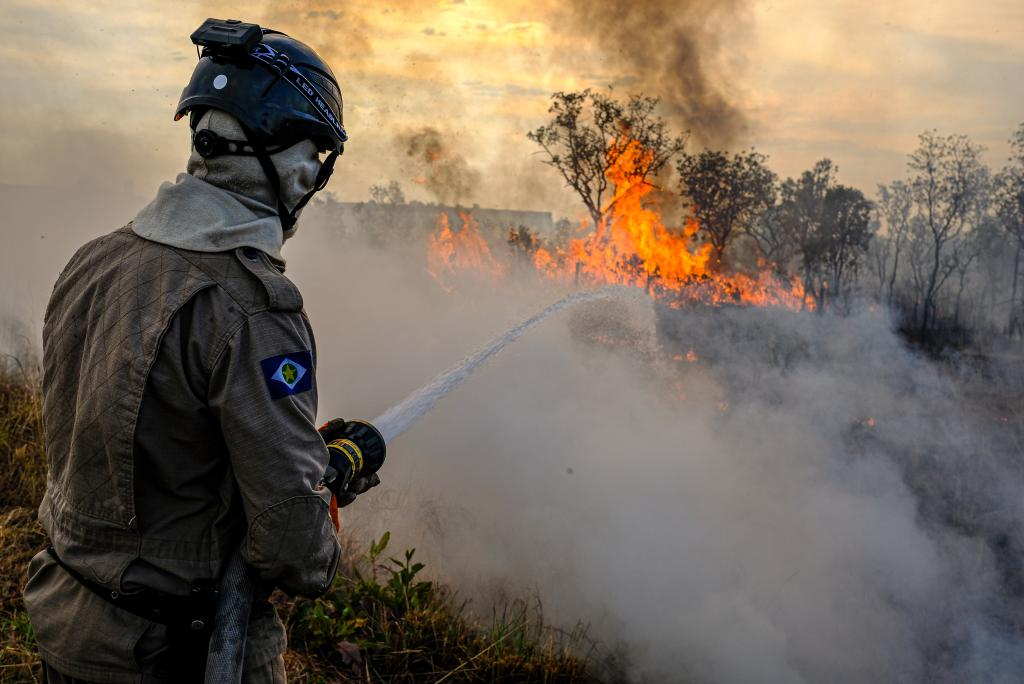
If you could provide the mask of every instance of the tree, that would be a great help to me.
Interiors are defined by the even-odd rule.
[[[595,228],[602,226],[606,215],[613,208],[614,200],[606,203],[609,187],[608,171],[620,163],[633,144],[642,147],[648,154],[625,157],[635,165],[627,171],[631,177],[645,182],[660,171],[685,146],[685,136],[671,136],[663,119],[654,115],[659,100],[643,96],[632,96],[624,103],[588,89],[578,92],[555,92],[549,111],[552,117],[550,122],[527,134],[528,138],[539,145],[546,156],[545,163],[557,169],[569,187],[579,196],[593,219]]]
[[[880,213],[885,222],[886,234],[884,241],[876,240],[882,246],[878,253],[880,260],[879,266],[880,284],[887,289],[886,300],[891,304],[893,300],[895,284],[899,270],[901,253],[909,231],[911,217],[912,203],[910,187],[902,181],[897,180],[892,182],[889,186],[879,185],[878,189]]]
[[[370,188],[370,201],[379,204],[404,204],[406,200],[404,193],[398,181],[392,180],[387,186],[381,185],[375,185]]]
[[[677,164],[682,194],[687,200],[702,232],[706,235],[713,248],[717,263],[721,264],[726,247],[735,234],[751,225],[774,203],[776,176],[765,165],[767,157],[752,150],[729,155],[725,152],[706,149],[698,154],[683,154]]]
[[[823,159],[797,179],[790,178],[781,184],[779,202],[757,226],[753,235],[759,246],[765,243],[778,254],[785,253],[795,260],[806,292],[812,296],[819,311],[847,297],[859,271],[859,265],[867,250],[872,234],[872,205],[859,190],[838,184],[836,180],[837,169],[829,159]]]
[[[926,334],[936,315],[936,299],[943,285],[953,269],[949,262],[951,244],[961,236],[985,179],[985,170],[980,161],[981,148],[962,135],[939,136],[936,131],[926,131],[919,136],[919,147],[910,155],[909,162],[911,196],[916,214],[920,217],[923,231],[917,236],[925,241],[926,264],[920,284],[921,319],[920,332]]]
[[[824,219],[813,246],[813,258],[808,260],[816,265],[817,280],[815,284],[821,294],[815,297],[822,308],[826,302],[826,293],[830,301],[847,303],[858,275],[861,261],[867,251],[873,235],[872,222],[873,206],[858,189],[841,185],[837,185],[827,190],[824,205]]]
[[[822,159],[810,170],[804,172],[798,179],[788,178],[780,186],[780,202],[771,217],[774,238],[797,262],[797,268],[802,276],[805,292],[813,295],[820,312],[822,308],[819,299],[823,294],[815,285],[818,273],[817,236],[821,232],[825,216],[825,199],[829,188],[835,184],[836,168],[830,160]]]
[[[793,261],[795,253],[795,247],[791,241],[787,228],[785,213],[789,208],[777,203],[767,208],[765,212],[748,226],[745,232],[754,242],[760,257],[770,263],[775,271],[780,277],[788,276],[788,265]]]
[[[1002,227],[1014,242],[1013,274],[1009,304],[1009,316],[1007,332],[1012,335],[1024,335],[1024,313],[1018,299],[1022,251],[1024,247],[1024,124],[1020,124],[1010,141],[1012,153],[1008,164],[996,177],[994,184],[994,198],[995,212]]]

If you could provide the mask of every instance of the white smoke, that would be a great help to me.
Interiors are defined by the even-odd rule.
[[[1006,449],[1012,436],[991,405],[970,394],[975,373],[937,365],[906,350],[884,313],[867,311],[846,318],[757,309],[657,310],[595,304],[547,322],[486,366],[390,447],[381,488],[346,512],[350,532],[366,538],[391,529],[398,545],[416,546],[439,578],[472,596],[536,591],[555,621],[585,620],[606,647],[626,646],[636,680],[714,682],[1013,681],[1022,658],[1019,600],[1006,596],[1007,582],[1021,572],[1005,558],[1019,555],[1022,476]],[[321,417],[375,415],[494,335],[558,297],[542,285],[482,279],[448,295],[425,274],[423,244],[373,246],[335,239],[311,220],[290,248],[290,273],[302,287],[319,341]]]

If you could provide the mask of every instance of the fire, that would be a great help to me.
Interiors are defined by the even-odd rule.
[[[625,151],[605,175],[615,193],[606,207],[606,218],[592,232],[561,247],[536,249],[532,257],[534,269],[546,277],[576,284],[598,285],[613,284],[637,286],[671,306],[678,307],[690,301],[715,305],[731,303],[759,306],[778,306],[794,309],[813,308],[813,299],[806,295],[799,280],[782,281],[767,264],[760,264],[758,274],[721,273],[712,255],[712,246],[698,240],[699,225],[691,217],[681,229],[667,229],[658,213],[645,205],[644,200],[655,187],[631,171],[643,165],[644,157],[652,154],[634,141],[624,142]],[[453,243],[446,216],[443,225],[439,221],[439,233],[431,239],[431,260],[437,260],[436,250]],[[486,246],[482,239],[470,247],[475,252]],[[453,264],[452,256],[445,256],[446,263]],[[495,269],[493,264],[483,264],[485,268]],[[470,256],[470,260],[479,261],[478,257]]]
[[[459,212],[462,226],[458,233],[452,230],[447,213],[442,212],[438,218],[435,233],[430,236],[427,263],[427,270],[445,290],[451,291],[450,278],[459,270],[473,270],[499,276],[504,275],[505,269],[492,255],[486,241],[480,233],[478,224],[471,214]]]

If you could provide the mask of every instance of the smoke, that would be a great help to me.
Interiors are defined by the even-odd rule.
[[[627,12],[615,3],[599,3],[575,0],[556,14],[563,13],[571,32],[590,39],[604,54],[604,62],[617,65],[626,64],[623,86],[631,92],[640,92],[660,97],[671,119],[680,127],[691,131],[697,143],[714,146],[727,146],[746,130],[746,117],[730,99],[730,92],[718,62],[720,35],[725,24],[740,22],[746,3],[742,0],[659,0],[632,4]]]
[[[482,179],[480,172],[471,166],[462,155],[455,151],[447,144],[438,130],[432,127],[424,127],[421,129],[407,132],[398,136],[397,143],[403,153],[410,161],[416,174],[412,180],[426,188],[440,203],[457,205],[463,200],[470,198]]]
[[[4,258],[0,267],[0,352],[5,344],[4,336],[15,328],[18,340],[31,340],[31,348],[39,347],[44,307],[61,268],[85,241],[124,226],[146,202],[162,177],[151,167],[170,164],[165,153],[147,157],[136,140],[107,131],[84,128],[57,128],[40,141],[37,128],[26,124],[23,137],[8,137],[1,142],[7,155],[0,154],[0,177],[12,177],[16,183],[0,182],[0,210],[3,216]],[[177,165],[183,171],[187,148],[177,154]],[[21,353],[20,343],[15,346],[15,353]],[[159,164],[149,163],[154,157],[160,160]]]
[[[414,547],[437,579],[451,583],[487,619],[493,596],[538,593],[548,619],[567,626],[582,618],[605,649],[625,651],[633,680],[710,682],[1015,681],[1024,660],[1021,552],[1024,479],[1020,469],[1019,368],[993,368],[987,375],[962,363],[934,364],[907,350],[882,312],[863,311],[847,318],[755,309],[665,310],[648,305],[598,304],[552,317],[478,372],[390,447],[382,485],[343,513],[346,531],[363,540],[391,529],[395,548]],[[444,368],[563,294],[544,283],[487,280],[458,283],[449,295],[424,271],[426,243],[386,241],[385,249],[340,236],[319,204],[312,205],[284,252],[317,334],[320,418],[377,416]],[[4,304],[22,319],[39,322],[50,284],[75,247],[87,237],[114,229],[131,216],[131,206],[110,207],[109,194],[62,192],[62,203],[11,188],[8,252],[25,258],[7,261]],[[18,344],[29,334],[7,329]]]
[[[390,447],[381,487],[345,513],[348,533],[367,539],[391,529],[396,548],[415,546],[437,578],[451,583],[486,616],[493,595],[538,592],[548,618],[566,625],[583,618],[605,648],[625,650],[633,680],[715,682],[1012,681],[1021,658],[1020,551],[1023,485],[1013,426],[994,397],[1014,397],[1011,380],[994,383],[963,367],[942,368],[907,351],[884,313],[865,311],[847,318],[753,309],[668,310],[650,306],[594,304],[549,320],[477,373]],[[301,286],[318,339],[321,416],[374,417],[480,344],[559,297],[559,293],[537,282],[468,282],[448,295],[423,272],[425,244],[389,245],[387,250],[333,238],[312,211],[289,252],[290,274]],[[345,292],[327,284],[339,269],[347,275]]]

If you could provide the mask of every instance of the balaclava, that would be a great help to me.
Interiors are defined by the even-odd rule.
[[[226,154],[204,159],[193,147],[186,169],[192,176],[223,189],[254,199],[270,208],[276,207],[276,197],[267,177],[255,156]],[[290,211],[313,186],[320,167],[318,149],[311,140],[305,140],[270,156],[280,178],[280,189],[284,203]],[[236,118],[220,110],[210,109],[204,113],[195,126],[195,132],[208,129],[228,140],[248,140]],[[284,234],[285,240],[294,234],[294,228]]]
[[[187,165],[187,174],[180,174],[174,183],[163,183],[156,198],[136,216],[131,228],[139,236],[156,242],[194,251],[215,252],[244,247],[256,248],[283,262],[280,251],[283,241],[295,235],[295,227],[283,232],[276,208],[276,198],[270,182],[255,156],[226,154],[204,159],[193,147]],[[320,166],[317,146],[309,139],[271,155],[271,159],[279,175],[283,202],[291,210],[313,186]],[[205,112],[196,124],[196,131],[208,128],[228,140],[247,140],[236,118],[220,110],[211,109]]]

